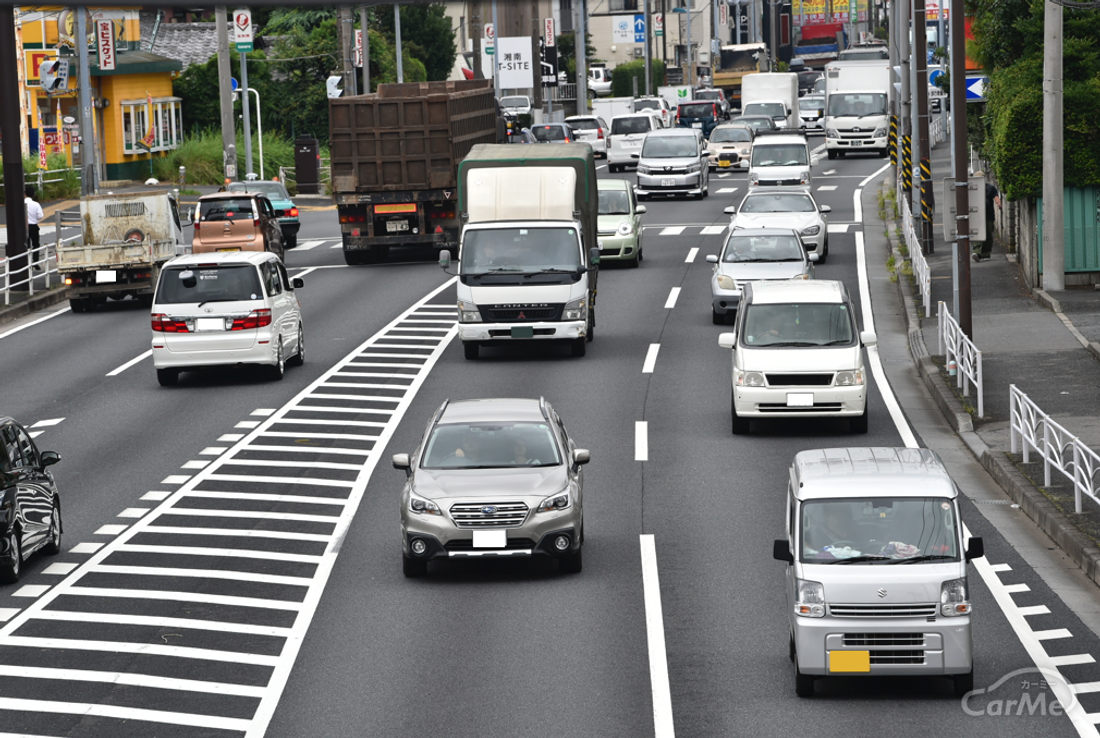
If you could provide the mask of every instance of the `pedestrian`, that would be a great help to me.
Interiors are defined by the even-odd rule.
[[[35,200],[35,188],[28,184],[25,188],[25,206],[27,222],[27,236],[31,254],[31,262],[35,263],[34,271],[42,271],[42,267],[36,263],[39,259],[40,243],[40,234],[39,223],[45,218],[42,206]]]
[[[990,259],[994,236],[995,206],[999,208],[1000,202],[999,192],[996,187],[987,179],[985,183],[985,227],[986,239],[974,249],[973,257],[976,262]],[[979,171],[972,176],[979,177],[983,176],[983,172]]]

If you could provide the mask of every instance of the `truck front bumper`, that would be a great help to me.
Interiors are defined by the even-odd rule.
[[[459,323],[459,336],[462,341],[487,342],[491,341],[532,340],[568,340],[586,337],[587,328],[586,321],[562,321],[558,322],[538,322],[521,324],[511,323]],[[525,335],[529,330],[531,335]]]
[[[826,148],[832,150],[856,151],[867,150],[873,151],[884,150],[888,147],[888,139],[884,137],[880,138],[832,138],[826,137]]]

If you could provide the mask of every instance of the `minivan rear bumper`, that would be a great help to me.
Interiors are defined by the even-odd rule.
[[[830,676],[945,675],[968,673],[974,667],[970,616],[948,618],[937,617],[935,623],[923,618],[875,619],[853,618],[794,618],[794,635],[798,670],[807,675]],[[835,671],[830,669],[830,652],[855,651],[870,652],[870,672]]]

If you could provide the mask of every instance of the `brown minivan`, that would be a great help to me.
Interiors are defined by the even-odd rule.
[[[222,251],[271,251],[282,259],[284,255],[284,245],[278,219],[280,212],[275,210],[267,198],[257,193],[221,192],[201,197],[198,204],[198,212],[194,222],[194,232],[192,250],[195,254]]]

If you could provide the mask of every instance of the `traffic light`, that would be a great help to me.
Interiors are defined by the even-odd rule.
[[[327,96],[330,98],[338,98],[343,92],[340,86],[343,80],[343,76],[335,75],[327,78],[326,84],[327,88]]]
[[[69,69],[69,60],[55,59],[50,59],[42,62],[39,67],[39,78],[42,89],[48,93],[65,91],[68,87]]]

